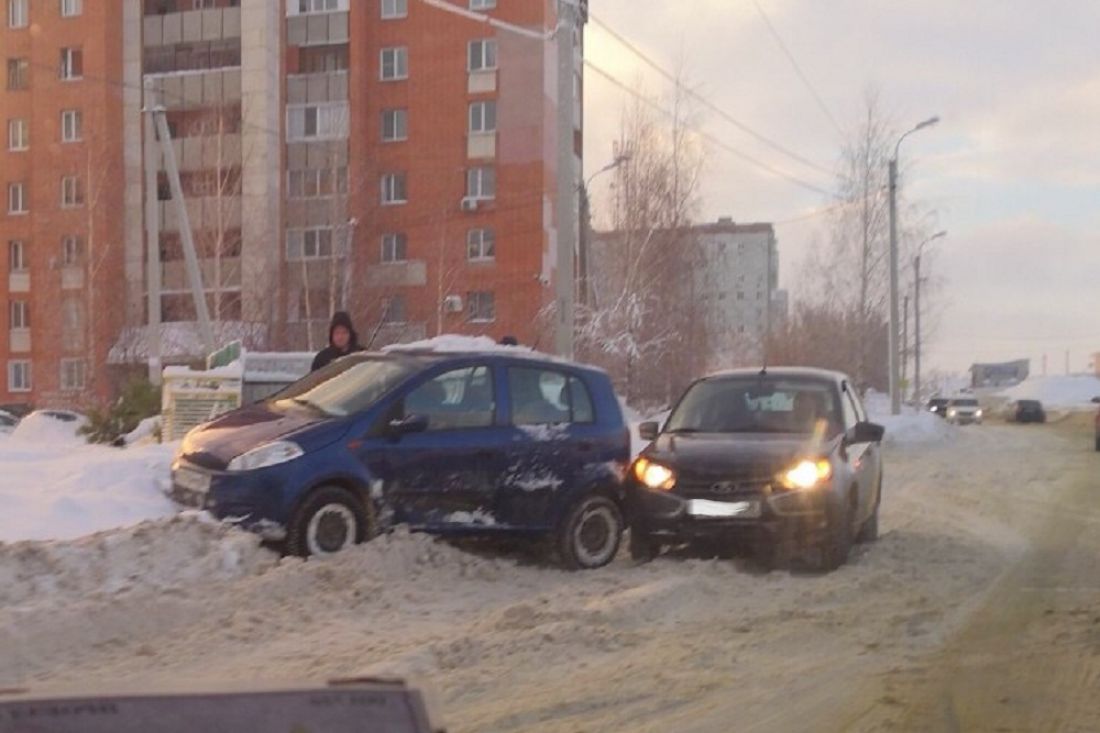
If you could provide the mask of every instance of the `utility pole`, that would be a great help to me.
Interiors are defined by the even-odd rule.
[[[160,385],[162,374],[161,321],[161,269],[159,243],[159,213],[157,161],[156,156],[156,137],[153,111],[157,104],[153,79],[146,78],[144,82],[144,139],[143,143],[145,188],[145,199],[144,203],[146,236],[147,335],[147,356],[149,382],[154,385]]]
[[[902,354],[901,361],[901,381],[904,386],[907,380],[907,368],[909,357],[909,338],[908,334],[909,306],[910,296],[905,294],[903,304],[902,332],[901,343]]]
[[[898,255],[896,199],[897,195],[897,154],[889,162],[889,208],[890,230],[889,264],[890,284],[890,313],[888,343],[889,388],[891,403],[891,415],[900,415],[900,392],[898,362],[898,326],[899,322],[898,293]]]
[[[914,320],[915,332],[914,355],[914,400],[919,404],[922,398],[921,393],[921,325],[920,321],[921,315],[920,297],[921,283],[921,255],[919,251],[914,260],[914,272],[915,276],[914,291]]]
[[[575,34],[578,26],[577,9],[570,0],[557,0],[559,20],[556,33],[558,59],[557,98],[557,133],[558,137],[556,231],[556,264],[555,287],[557,304],[556,311],[555,350],[558,356],[571,359],[574,354],[575,327],[576,251],[579,233],[578,218],[578,179],[576,164],[574,111],[575,97]]]

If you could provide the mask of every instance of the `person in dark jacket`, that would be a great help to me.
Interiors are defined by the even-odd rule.
[[[349,314],[345,312],[336,312],[332,319],[329,331],[329,345],[318,353],[313,360],[311,370],[315,371],[326,366],[335,360],[350,353],[359,352],[364,350],[358,341],[358,336],[354,328]]]

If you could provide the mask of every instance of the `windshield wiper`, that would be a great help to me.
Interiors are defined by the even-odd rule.
[[[697,433],[704,432],[700,428],[690,427],[680,427],[666,431],[671,434],[686,434]]]

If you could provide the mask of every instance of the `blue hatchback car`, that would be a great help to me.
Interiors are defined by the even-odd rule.
[[[617,552],[623,528],[623,481],[630,458],[629,433],[608,375],[600,371],[523,351],[500,350],[481,353],[395,352],[354,354],[308,376],[268,400],[226,414],[188,433],[173,464],[172,496],[180,503],[197,507],[285,544],[288,552],[304,556],[332,554],[398,524],[439,534],[510,533],[551,539],[558,558],[568,568],[595,568],[609,563]]]

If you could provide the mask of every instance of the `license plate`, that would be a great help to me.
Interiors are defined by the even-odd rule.
[[[758,501],[746,501],[724,502],[700,499],[693,499],[688,501],[687,512],[692,516],[716,518],[729,518],[733,517],[750,518],[760,517],[760,506]]]
[[[211,480],[209,475],[195,470],[184,468],[176,470],[174,477],[174,483],[178,486],[189,491],[201,493],[205,493],[209,491]]]

